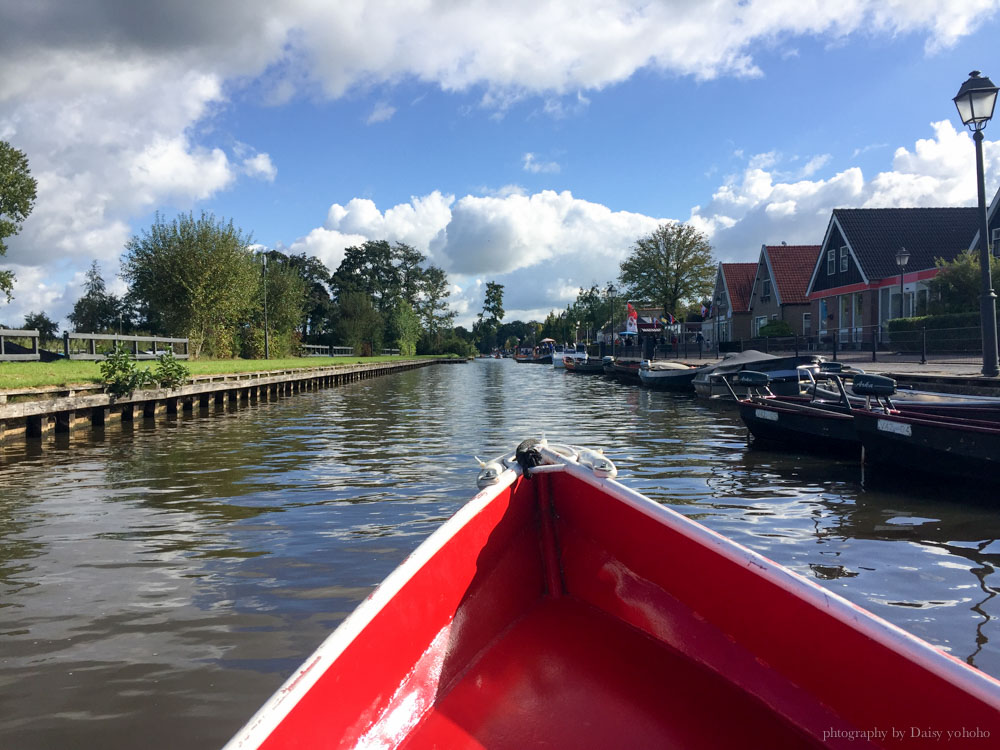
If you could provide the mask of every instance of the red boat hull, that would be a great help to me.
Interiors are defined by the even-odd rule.
[[[641,496],[574,464],[548,468],[530,480],[504,472],[501,485],[485,490],[434,535],[371,596],[273,697],[228,747],[295,748],[399,747],[413,748],[644,747],[864,747],[856,732],[878,730],[868,746],[900,746],[890,731],[976,729],[1000,738],[999,683],[796,575]]]

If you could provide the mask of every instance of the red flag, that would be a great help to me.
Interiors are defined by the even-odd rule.
[[[631,303],[627,303],[627,322],[626,329],[627,333],[638,333],[637,314]]]

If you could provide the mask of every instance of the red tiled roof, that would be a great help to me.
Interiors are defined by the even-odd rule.
[[[776,246],[766,246],[765,250],[773,276],[773,281],[782,304],[796,304],[807,303],[806,291],[821,249],[821,245],[778,245]]]
[[[750,294],[756,274],[758,263],[722,263],[721,267],[730,299],[733,313],[745,312],[749,311]]]

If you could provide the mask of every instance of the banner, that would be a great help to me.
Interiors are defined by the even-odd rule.
[[[638,320],[637,312],[630,303],[627,303],[627,317],[626,332],[631,334],[633,333],[638,334]]]

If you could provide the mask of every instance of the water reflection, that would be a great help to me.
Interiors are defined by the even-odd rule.
[[[490,360],[455,366],[435,367],[239,408],[159,418],[3,451],[0,465],[0,712],[0,747],[218,747],[356,604],[476,489],[473,456],[492,457],[508,451],[525,437],[544,434],[553,441],[604,447],[627,484],[751,547],[991,673],[1000,675],[995,626],[1000,523],[983,501],[863,475],[856,462],[748,448],[745,427],[729,407],[506,360]]]

